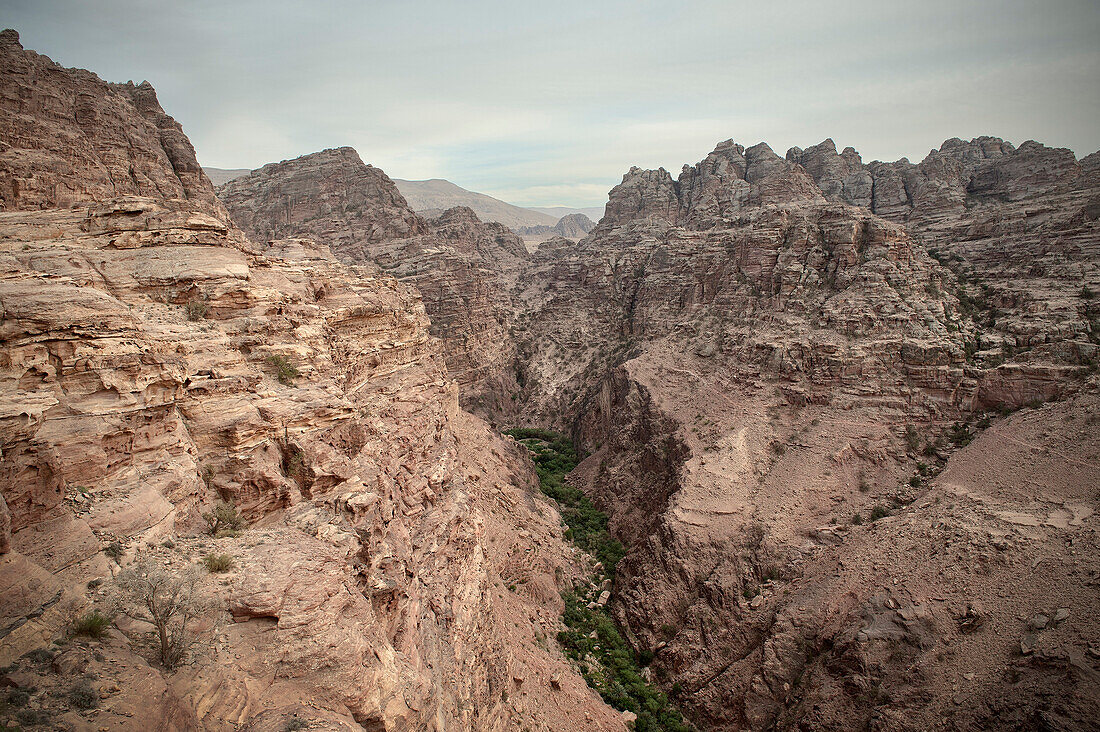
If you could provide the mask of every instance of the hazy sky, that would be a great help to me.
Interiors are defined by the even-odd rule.
[[[1100,1],[887,0],[734,2],[675,0],[497,2],[460,0],[314,1],[0,0],[0,27],[16,27],[24,44],[67,66],[90,68],[108,81],[150,80],[165,110],[182,123],[205,166],[252,167],[334,146],[352,145],[364,159],[398,178],[440,177],[521,205],[600,205],[629,166],[678,168],[702,159],[719,141],[731,137],[746,145],[766,140],[781,156],[792,145],[806,147],[829,137],[870,159],[920,158],[947,138],[994,134],[1018,143],[1030,138],[1072,149],[1081,157],[1100,148]]]

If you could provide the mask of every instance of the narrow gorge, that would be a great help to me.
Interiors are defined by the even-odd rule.
[[[519,234],[462,206],[420,216],[364,149],[330,148],[258,168],[213,187],[181,125],[164,111],[151,84],[113,84],[25,49],[10,29],[0,34],[0,659],[5,729],[283,730],[1089,730],[1100,720],[1100,375],[1100,156],[989,137],[947,141],[920,162],[869,162],[830,141],[780,154],[728,140],[679,174],[631,167],[609,194],[601,220],[568,215],[530,252]],[[126,576],[136,566],[178,577],[201,565],[186,661],[173,666],[155,652],[156,622],[127,607]]]

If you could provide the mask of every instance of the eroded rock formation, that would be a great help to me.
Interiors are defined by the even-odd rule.
[[[517,230],[519,234],[527,236],[558,236],[571,239],[581,239],[595,227],[595,223],[582,213],[575,213],[564,216],[553,226],[542,225],[536,226],[522,227]]]
[[[829,141],[779,157],[764,143],[746,148],[729,140],[679,175],[633,168],[611,192],[603,220],[580,241],[551,237],[529,256],[519,237],[459,206],[428,220],[413,213],[388,177],[345,147],[270,165],[223,185],[218,203],[178,125],[162,112],[150,86],[110,85],[21,49],[12,31],[0,35],[0,247],[0,385],[0,586],[5,598],[1,663],[19,658],[12,683],[57,692],[72,673],[91,671],[119,687],[95,722],[164,729],[237,725],[280,730],[292,713],[333,729],[622,729],[622,722],[552,650],[561,590],[580,574],[582,561],[565,548],[556,510],[534,494],[529,462],[458,403],[498,420],[566,429],[587,456],[571,477],[606,510],[628,553],[618,568],[611,607],[631,643],[654,658],[647,671],[702,729],[1086,729],[1100,714],[1095,482],[1100,478],[1097,383],[1100,158],[992,138],[948,141],[919,164],[868,162]],[[212,645],[186,669],[169,675],[149,664],[132,641],[144,629],[126,623],[94,653],[79,644],[24,658],[102,596],[87,581],[105,579],[143,547],[167,567],[183,567],[210,550],[233,555],[238,569],[210,592],[225,610],[203,628]],[[219,496],[238,506],[251,526],[241,536],[202,537],[200,514]],[[77,729],[91,718],[51,706]]]
[[[371,256],[421,289],[453,360],[465,359],[446,308],[430,306],[434,291],[491,299],[512,316],[508,333],[516,380],[495,383],[519,405],[505,419],[567,429],[590,455],[573,476],[611,515],[613,530],[630,548],[615,580],[614,611],[638,649],[655,654],[651,670],[701,727],[717,729],[966,728],[1000,719],[1057,719],[1066,728],[1082,728],[1096,710],[1095,670],[1078,664],[1097,625],[1095,589],[1078,578],[1097,569],[1065,548],[1089,538],[1095,509],[1085,487],[1097,474],[1096,445],[1081,432],[1076,472],[1061,484],[1038,477],[1059,458],[1050,453],[1034,479],[1054,512],[1038,509],[1020,492],[959,491],[982,478],[969,459],[980,447],[953,454],[998,409],[1005,411],[1085,392],[1060,406],[1003,424],[999,444],[1035,444],[1032,429],[1058,434],[1057,421],[1087,423],[1094,408],[1098,271],[1095,159],[983,137],[969,143],[951,140],[922,163],[864,163],[853,148],[838,154],[831,140],[781,159],[764,143],[747,148],[728,140],[674,180],[667,171],[632,169],[610,194],[604,219],[580,242],[554,237],[495,279],[455,278],[439,253],[401,239],[373,246]],[[1037,556],[1059,565],[1054,581],[1073,588],[1061,611],[1081,621],[1048,634],[1049,647],[1037,654],[1038,635],[1011,618],[1032,613],[1053,617],[1043,581],[1006,593]],[[429,224],[462,257],[479,250],[470,213],[452,212]],[[1053,699],[1042,690],[1064,672],[1071,682]],[[482,248],[486,260],[507,261],[512,253]]]
[[[1095,501],[1085,498],[1100,466],[1086,424],[1095,410],[1097,245],[1095,165],[1029,142],[1019,148],[985,137],[971,143],[950,142],[922,164],[862,164],[854,149],[838,154],[830,141],[781,159],[761,144],[747,149],[728,141],[675,180],[665,171],[631,170],[610,194],[606,215],[589,238],[540,247],[520,283],[525,329],[517,333],[524,371],[523,413],[570,430],[590,456],[573,476],[611,514],[613,530],[631,548],[616,577],[614,607],[639,648],[655,653],[654,668],[698,725],[710,729],[968,728],[1033,722],[1084,730],[1096,712],[1095,655],[1088,638],[1097,626],[1095,564],[1066,548],[1093,542]],[[1035,561],[1051,561],[1065,617],[1081,617],[1080,625],[1035,633],[1031,616],[1053,617],[1052,585],[1022,579]],[[1000,423],[956,455],[989,410],[1035,405],[1080,391],[1083,396]],[[1022,470],[1011,445],[1031,447],[1036,472]],[[1058,693],[1048,694],[1052,678],[1066,672],[1069,682]],[[1028,491],[1011,484],[1013,474],[1031,476]],[[1071,473],[1054,479],[1062,460],[1074,460]],[[1047,439],[1068,441],[1058,455]],[[972,456],[994,455],[979,467]]]
[[[536,493],[527,455],[461,409],[417,290],[370,265],[348,266],[316,241],[291,237],[253,243],[225,215],[178,125],[161,111],[150,86],[118,87],[21,49],[14,31],[0,37],[0,112],[5,210],[0,213],[0,487],[0,589],[0,657],[6,685],[27,693],[26,708],[74,729],[285,729],[293,714],[325,729],[623,729],[622,719],[539,641],[556,628],[561,588],[583,569],[563,541],[557,512]],[[100,642],[50,644],[66,638],[72,620],[104,601],[112,576],[141,553],[172,572],[192,565],[209,551],[229,554],[236,568],[220,582],[212,575],[202,586],[215,610],[196,628],[202,644],[175,673],[160,668],[139,641],[150,628],[124,618]],[[430,236],[423,220],[402,216],[399,195],[382,219],[364,223],[365,245],[395,233]],[[384,197],[384,175],[352,165],[354,175],[315,205],[327,212],[339,196]],[[239,508],[248,528],[211,538],[200,515],[220,498]],[[82,679],[93,679],[101,708],[87,712],[69,691]],[[293,222],[301,202],[283,199],[285,215]]]
[[[308,236],[329,246],[337,257],[348,263],[374,263],[420,290],[432,324],[432,333],[444,340],[448,370],[459,381],[463,406],[490,418],[511,413],[510,394],[515,392],[514,369],[515,350],[508,333],[516,311],[509,299],[511,284],[527,256],[522,240],[501,224],[481,222],[470,208],[454,207],[427,222],[412,211],[390,179],[379,169],[363,164],[354,150],[341,147],[270,165],[227,183],[218,190],[236,222],[258,242],[281,236]]]

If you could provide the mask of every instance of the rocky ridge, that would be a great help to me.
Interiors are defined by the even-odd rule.
[[[509,412],[512,403],[503,396],[514,391],[514,347],[508,333],[515,309],[509,299],[513,278],[528,256],[521,240],[500,223],[482,223],[470,208],[456,206],[427,221],[413,212],[391,180],[379,169],[363,164],[354,150],[341,147],[270,165],[227,183],[218,190],[236,223],[258,242],[281,236],[308,236],[329,246],[337,257],[348,263],[375,262],[386,271],[418,287],[432,322],[432,333],[444,340],[448,370],[461,383],[463,406],[489,417]]]
[[[557,511],[536,496],[527,456],[461,410],[417,291],[372,267],[343,265],[325,245],[297,237],[254,243],[230,222],[178,126],[158,108],[151,87],[109,86],[88,72],[66,69],[21,48],[13,30],[0,35],[0,99],[5,204],[0,216],[0,333],[5,347],[0,366],[0,429],[2,504],[0,657],[8,687],[26,691],[28,710],[39,709],[74,729],[283,729],[293,715],[329,729],[509,729],[522,725],[559,729],[622,729],[622,720],[535,637],[553,629],[560,607],[557,586],[584,569],[563,543]],[[205,646],[174,674],[156,666],[139,642],[147,627],[121,619],[102,641],[64,641],[71,620],[102,601],[112,576],[140,553],[175,572],[209,551],[228,553],[237,565],[223,580],[202,585],[218,609],[197,628]],[[219,498],[237,505],[249,527],[237,535],[206,537],[200,513]],[[100,708],[89,710],[65,703],[72,682],[93,678]],[[421,233],[422,220],[378,221],[371,234]],[[506,591],[502,577],[524,589]]]
[[[1083,730],[1096,709],[1095,661],[1073,666],[1088,653],[1096,596],[1092,564],[1064,547],[1091,540],[1096,505],[1086,491],[1098,468],[1096,445],[1063,425],[1091,420],[1095,402],[1097,233],[1093,209],[1098,182],[1092,165],[1030,142],[1019,149],[991,138],[945,148],[902,178],[918,206],[873,205],[889,188],[849,150],[838,156],[831,144],[779,158],[765,144],[746,148],[728,141],[674,180],[668,172],[632,169],[610,194],[606,214],[591,235],[576,245],[540,248],[521,283],[527,331],[517,334],[524,365],[524,412],[569,429],[589,456],[573,477],[611,516],[614,531],[630,549],[617,574],[613,607],[640,649],[654,654],[654,674],[671,681],[688,716],[707,729],[848,728],[854,723],[880,729],[965,729],[1010,715]],[[975,503],[998,506],[990,517],[970,503],[945,518],[940,505],[954,500],[961,483],[979,487],[984,473],[951,447],[973,439],[985,410],[1030,407],[1080,391],[1086,395],[999,428],[997,475],[1012,475],[1011,445],[1038,445],[1065,433],[1079,473],[1053,481],[1055,455],[1029,475],[1046,504],[1075,518],[1062,522],[1023,492],[973,493]],[[1016,586],[1035,557],[1051,557],[1066,601],[1085,612],[1079,623],[1038,659],[1025,617],[1051,612],[1042,581]],[[993,646],[967,644],[966,661],[953,677],[932,671],[954,644],[972,602],[1010,637]],[[1052,698],[1043,691],[1065,662],[1077,669],[1064,692]],[[956,537],[943,537],[943,525],[960,527],[969,549],[959,556]],[[991,680],[1004,668],[1012,689]],[[986,451],[998,437],[975,439]],[[837,566],[850,582],[834,583]]]

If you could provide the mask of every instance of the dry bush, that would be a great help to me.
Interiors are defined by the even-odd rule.
[[[201,514],[209,527],[210,533],[215,536],[221,536],[230,535],[242,528],[244,521],[238,510],[233,504],[223,501],[218,501],[215,506],[213,511]]]
[[[163,566],[150,556],[139,554],[131,565],[121,572],[115,580],[120,593],[120,611],[135,619],[152,623],[155,629],[160,661],[168,668],[175,668],[183,661],[196,641],[192,625],[208,608],[198,592],[203,574],[194,564],[177,571]]]
[[[225,553],[219,554],[211,552],[206,555],[202,560],[207,569],[212,573],[221,573],[226,572],[232,569],[234,565],[233,557]]]

